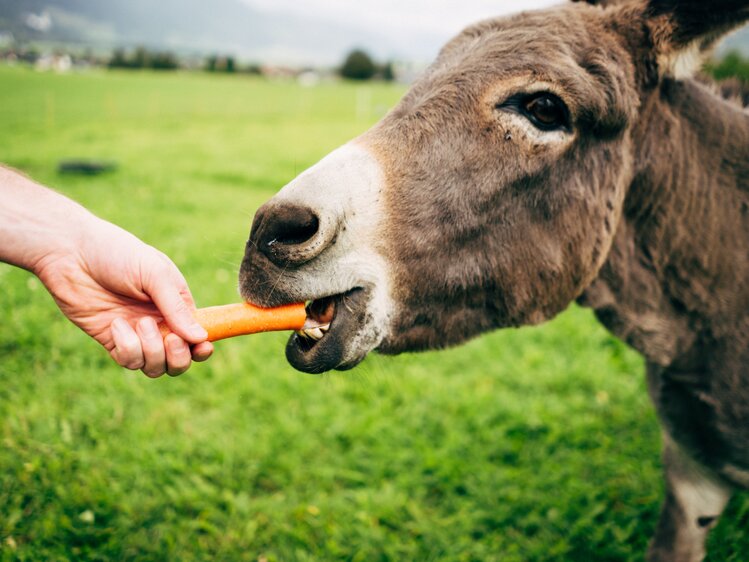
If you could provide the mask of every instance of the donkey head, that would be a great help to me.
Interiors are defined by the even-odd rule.
[[[292,181],[256,214],[239,277],[243,297],[266,306],[311,300],[310,315],[324,327],[309,338],[293,334],[286,355],[294,366],[308,372],[350,368],[375,348],[387,353],[447,346],[494,328],[542,322],[560,312],[594,280],[609,251],[636,166],[632,130],[646,125],[638,110],[669,76],[682,76],[719,35],[749,17],[747,2],[723,1],[710,3],[651,0],[647,2],[607,2],[608,7],[575,4],[488,21],[469,27],[444,47],[436,61],[390,113],[368,132],[336,151]]]

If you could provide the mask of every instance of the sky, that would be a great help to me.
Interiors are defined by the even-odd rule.
[[[442,44],[468,25],[482,19],[532,9],[542,8],[563,2],[563,0],[353,0],[241,0],[253,7],[269,13],[298,15],[337,23],[354,24],[371,31],[375,31],[401,45],[407,42],[410,37],[422,38],[427,37]],[[415,48],[414,53],[420,52]]]
[[[255,7],[270,12],[293,13],[313,16],[339,22],[357,21],[368,26],[380,28],[383,24],[405,30],[416,27],[434,33],[452,35],[467,25],[484,18],[526,10],[546,7],[560,3],[560,0],[457,0],[252,0],[242,0]]]

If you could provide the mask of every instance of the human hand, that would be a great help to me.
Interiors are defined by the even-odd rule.
[[[75,324],[105,347],[116,362],[127,369],[140,370],[153,379],[167,373],[174,376],[184,373],[194,361],[204,361],[212,354],[213,348],[204,329],[192,318],[195,305],[184,277],[168,257],[129,233],[91,215],[79,232],[79,240],[62,251],[54,251],[38,260],[32,270],[45,285],[64,314]],[[173,332],[162,339],[157,325],[163,319]]]

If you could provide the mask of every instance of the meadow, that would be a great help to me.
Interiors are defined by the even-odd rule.
[[[258,335],[219,343],[214,357],[178,378],[151,379],[117,367],[102,349],[63,318],[40,283],[29,273],[0,264],[0,560],[461,561],[640,561],[656,521],[662,495],[659,429],[646,392],[642,359],[599,326],[590,312],[574,306],[545,326],[492,333],[452,350],[392,357],[372,356],[352,372],[310,376],[294,371],[284,360],[285,334]],[[379,119],[405,92],[400,85],[332,83],[309,87],[242,76],[103,72],[57,75],[0,66],[0,160],[75,199],[170,255],[186,276],[199,306],[237,301],[236,276],[254,210],[296,174]],[[710,540],[710,561],[746,561],[749,550],[749,497],[737,495]],[[117,171],[93,177],[57,174],[60,159],[81,157],[117,161]]]

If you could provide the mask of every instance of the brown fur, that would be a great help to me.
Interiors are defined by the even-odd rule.
[[[685,54],[704,56],[720,35],[749,18],[749,2],[652,0],[576,4],[478,23],[446,45],[437,60],[389,115],[357,141],[376,154],[386,173],[385,253],[392,268],[397,317],[380,350],[387,353],[448,346],[490,329],[543,322],[563,310],[574,300],[593,308],[603,324],[647,358],[650,391],[665,430],[668,497],[649,556],[651,560],[700,560],[707,532],[733,486],[749,486],[749,115],[696,80],[673,78],[692,62]],[[573,132],[548,139],[503,109],[502,101],[516,93],[539,87],[551,91],[567,103]],[[269,279],[272,269],[258,263],[257,253],[249,245],[243,280],[256,274]],[[700,486],[713,490],[715,501],[694,505]]]

